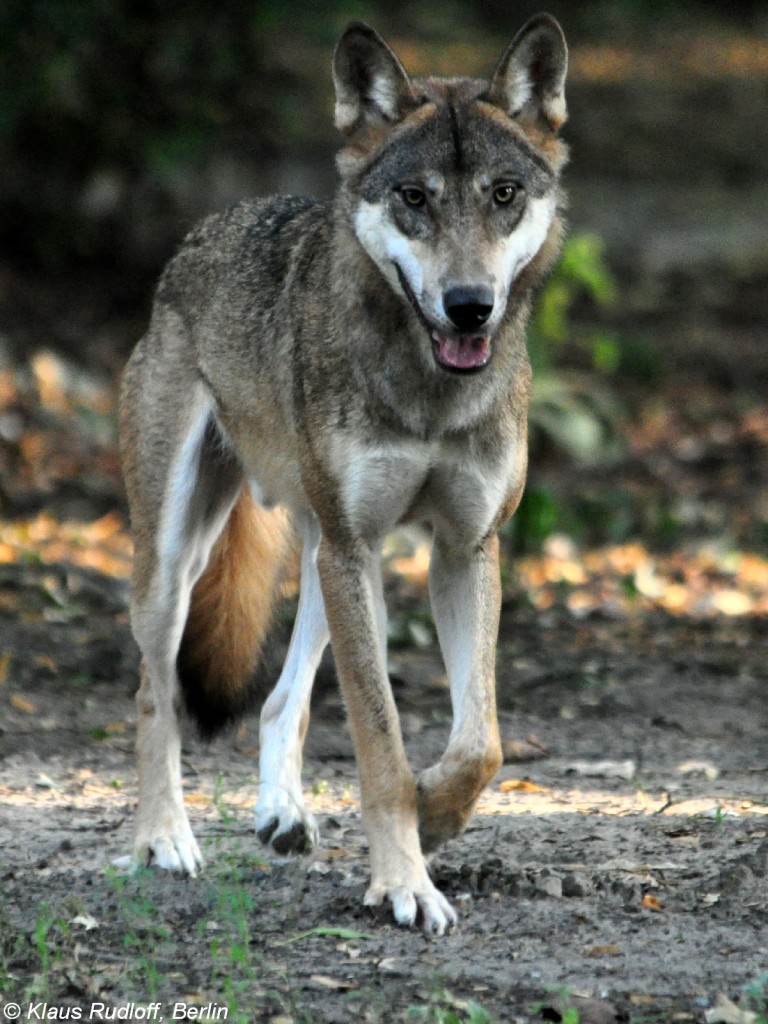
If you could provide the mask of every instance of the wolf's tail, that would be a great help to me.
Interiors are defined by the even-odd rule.
[[[266,510],[256,503],[247,488],[243,488],[224,528],[212,551],[207,567],[193,589],[189,611],[177,659],[177,670],[185,705],[204,737],[209,738],[240,717],[250,707],[257,690],[255,676],[267,634],[271,625],[276,594],[289,547],[290,532],[287,514],[282,509]]]

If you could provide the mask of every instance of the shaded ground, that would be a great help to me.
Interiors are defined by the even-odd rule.
[[[3,623],[3,646],[13,659],[5,677],[4,757],[1,768],[4,998],[22,1002],[31,997],[59,1006],[160,1002],[220,1003],[241,1010],[243,1020],[398,1021],[445,990],[456,1000],[477,1000],[497,1021],[557,1019],[571,1006],[580,1006],[580,1021],[699,1021],[720,992],[743,998],[744,986],[765,984],[768,889],[768,733],[764,715],[768,626],[763,618],[690,622],[661,615],[617,621],[598,615],[580,622],[561,608],[538,614],[510,608],[505,614],[499,658],[502,721],[510,758],[466,834],[434,858],[433,874],[462,911],[459,930],[438,942],[393,926],[387,915],[362,910],[366,865],[351,748],[335,685],[319,686],[308,744],[307,780],[324,839],[317,856],[298,862],[268,862],[251,831],[256,723],[208,749],[189,737],[184,749],[186,800],[210,864],[197,880],[118,875],[109,861],[128,852],[135,791],[132,748],[135,663],[125,625],[103,614],[103,594],[88,597],[89,617],[60,624]],[[446,739],[449,704],[436,653],[431,649],[394,655],[392,668],[412,762],[421,767],[436,757]]]

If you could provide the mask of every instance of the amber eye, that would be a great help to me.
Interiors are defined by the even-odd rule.
[[[400,193],[404,201],[407,205],[415,208],[422,207],[426,201],[426,194],[422,189],[412,186],[407,186],[400,189]]]
[[[510,183],[504,183],[496,187],[493,192],[493,197],[495,202],[500,205],[506,205],[512,203],[518,192],[518,186]]]

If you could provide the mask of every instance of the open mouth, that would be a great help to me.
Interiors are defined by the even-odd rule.
[[[450,371],[463,373],[479,371],[487,365],[491,357],[491,345],[489,336],[475,335],[444,335],[432,330],[431,337],[434,357],[440,366]]]
[[[431,339],[433,355],[438,366],[449,372],[460,374],[469,374],[479,372],[489,364],[492,353],[490,337],[486,335],[468,334],[449,334],[441,333],[428,322],[400,266],[395,262],[395,266],[401,286],[416,314]]]

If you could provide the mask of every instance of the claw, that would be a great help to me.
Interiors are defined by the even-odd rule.
[[[452,930],[457,924],[458,918],[456,912],[448,900],[435,888],[426,892],[414,892],[403,886],[388,890],[385,886],[371,884],[366,893],[363,902],[365,906],[373,907],[379,906],[387,896],[392,904],[394,917],[398,924],[405,926],[412,926],[420,916],[423,930],[431,936],[439,937]]]
[[[191,834],[187,836],[178,836],[160,835],[149,841],[137,844],[133,857],[134,863],[139,866],[155,866],[160,869],[192,877],[196,877],[204,862],[197,842]]]
[[[318,842],[318,831],[313,819],[309,816],[283,823],[277,815],[273,815],[267,820],[266,824],[259,826],[257,818],[257,835],[261,842],[271,846],[278,855],[301,854],[309,854]]]
[[[398,923],[405,926],[412,926],[415,922],[419,906],[416,896],[408,890],[400,888],[394,891],[391,895],[391,899],[395,918]]]
[[[278,854],[287,854],[291,853],[304,854],[310,853],[314,845],[313,839],[304,821],[295,823],[287,830],[276,835],[272,840],[272,846]]]
[[[279,823],[278,818],[274,817],[269,820],[265,826],[257,829],[257,835],[260,841],[266,845],[268,844]]]

